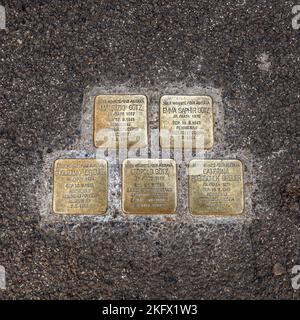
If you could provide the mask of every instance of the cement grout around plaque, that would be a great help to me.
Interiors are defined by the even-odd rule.
[[[224,141],[224,115],[221,91],[213,88],[197,86],[188,88],[181,84],[175,84],[160,88],[133,88],[128,84],[116,86],[98,86],[87,89],[83,99],[80,130],[80,137],[70,149],[62,150],[54,150],[51,154],[45,153],[43,159],[43,169],[38,180],[37,197],[38,205],[41,218],[40,223],[42,227],[51,226],[57,228],[64,224],[75,224],[79,225],[86,222],[103,223],[110,221],[127,222],[145,222],[145,221],[195,224],[199,223],[210,224],[228,223],[232,224],[249,223],[253,217],[252,208],[253,177],[252,172],[253,161],[250,153],[245,150],[228,151],[226,141]],[[211,150],[200,152],[177,164],[177,209],[176,214],[152,215],[129,215],[122,212],[121,207],[121,164],[116,162],[113,157],[97,150],[93,145],[93,103],[96,95],[112,93],[138,93],[145,94],[148,98],[148,126],[149,130],[148,145],[150,145],[151,129],[159,129],[159,97],[164,94],[183,94],[210,95],[213,99],[215,130],[215,143]],[[244,166],[244,184],[245,206],[243,214],[236,216],[191,216],[188,207],[188,182],[187,167],[190,160],[203,158],[212,159],[240,159]],[[61,215],[53,214],[52,206],[53,168],[54,161],[59,158],[97,158],[108,160],[108,208],[106,214],[102,215]],[[154,143],[154,153],[161,155],[157,136]],[[176,160],[181,158],[181,151],[176,151],[170,156]],[[147,156],[149,150],[144,150]]]

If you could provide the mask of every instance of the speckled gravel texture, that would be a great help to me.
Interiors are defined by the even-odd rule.
[[[0,30],[0,171],[1,175],[0,196],[0,264],[6,268],[7,290],[0,290],[0,299],[139,299],[161,298],[180,299],[299,299],[300,292],[291,288],[291,268],[300,262],[300,184],[299,163],[300,31],[293,30],[291,22],[293,1],[252,1],[248,0],[214,1],[140,1],[10,0],[1,2],[7,9],[7,30]],[[147,88],[163,94],[176,83],[188,87],[210,87],[220,91],[224,112],[224,147],[227,153],[237,154],[240,150],[251,156],[253,167],[252,217],[241,223],[220,220],[216,222],[201,219],[197,222],[142,219],[98,221],[87,221],[48,226],[41,224],[37,195],[38,180],[46,156],[59,150],[70,149],[80,137],[83,95],[92,86],[117,86],[125,84],[133,88]]]

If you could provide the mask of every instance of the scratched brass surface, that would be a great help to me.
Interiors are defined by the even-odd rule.
[[[172,214],[176,212],[177,196],[177,191],[176,164],[174,160],[170,159],[127,159],[123,161],[122,170],[122,208],[125,213],[132,214]]]
[[[148,142],[147,135],[147,99],[145,95],[119,94],[114,95],[99,95],[95,98],[94,109],[94,129],[93,136],[95,148],[109,148],[113,149],[126,148],[141,148],[146,147]]]
[[[244,204],[243,166],[241,161],[237,160],[192,160],[189,165],[189,209],[192,214],[197,215],[238,215],[243,212]]]
[[[213,102],[211,97],[207,96],[197,96],[163,95],[160,100],[160,144],[162,148],[167,149],[169,148],[180,149],[184,147],[191,149],[210,149],[213,147],[214,139],[214,129]]]
[[[54,164],[54,175],[53,206],[53,211],[57,214],[82,214],[86,215],[99,214],[105,214],[107,207],[107,161],[100,159],[57,159]]]

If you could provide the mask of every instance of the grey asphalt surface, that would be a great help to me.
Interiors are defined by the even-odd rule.
[[[11,0],[1,2],[7,9],[7,30],[0,30],[0,175],[0,264],[7,269],[7,290],[0,290],[0,299],[146,299],[155,298],[186,299],[299,299],[300,293],[291,287],[291,268],[300,262],[300,185],[299,162],[300,30],[293,30],[291,22],[293,1],[193,1],[95,1],[38,0],[32,1]],[[228,151],[246,150],[253,156],[255,188],[252,198],[253,219],[248,223],[238,225],[221,223],[212,226],[202,221],[196,224],[147,221],[142,223],[113,221],[97,223],[82,223],[74,235],[70,224],[60,228],[41,228],[36,196],[36,179],[42,167],[44,154],[71,147],[80,134],[79,126],[83,93],[88,86],[113,83],[161,89],[176,83],[183,83],[187,86],[206,85],[221,89],[225,115],[225,137]]]

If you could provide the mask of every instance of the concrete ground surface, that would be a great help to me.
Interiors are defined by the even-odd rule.
[[[0,30],[0,177],[0,265],[6,269],[6,290],[0,290],[0,299],[272,299],[299,299],[300,291],[291,287],[292,267],[300,263],[300,183],[299,165],[300,31],[292,28],[292,8],[296,1],[243,0],[227,1],[208,0],[204,1],[140,1],[10,0],[0,2],[6,9],[6,30]],[[81,134],[80,126],[84,92],[94,86],[114,87],[125,84],[134,90],[144,88],[164,94],[172,87],[210,87],[220,91],[224,114],[224,149],[228,153],[248,155],[252,165],[251,215],[237,222],[223,219],[175,220],[138,219],[130,220],[110,219],[106,221],[85,220],[76,224],[43,225],[39,214],[38,183],[45,157],[58,150],[72,149]]]

